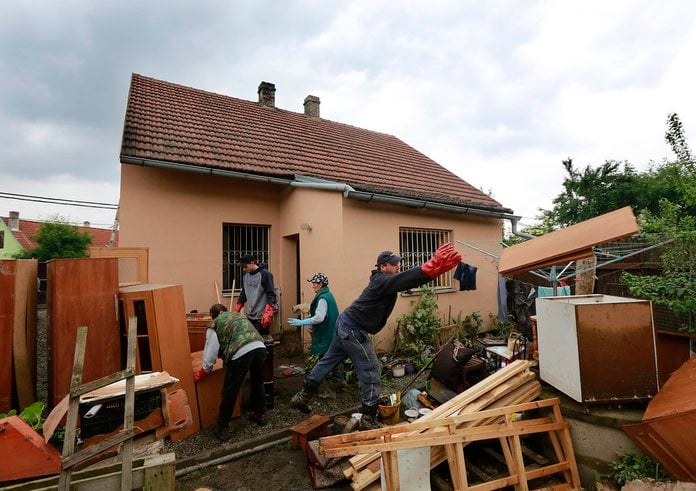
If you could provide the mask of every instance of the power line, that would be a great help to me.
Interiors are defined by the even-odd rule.
[[[118,204],[98,202],[77,200],[73,200],[58,198],[28,195],[4,192],[0,191],[0,198],[12,199],[14,200],[45,203],[69,206],[94,208],[101,209],[109,209],[114,210],[118,209]]]

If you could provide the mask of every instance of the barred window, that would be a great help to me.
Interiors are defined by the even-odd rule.
[[[258,264],[268,264],[270,260],[269,240],[270,236],[270,225],[251,225],[223,224],[223,293],[231,293],[233,285],[236,292],[241,290],[241,279],[243,273],[241,269],[240,258],[245,255],[250,254],[255,258]]]
[[[400,254],[403,258],[402,265],[402,271],[419,265],[430,259],[439,247],[443,244],[451,241],[451,231],[445,230],[424,229],[414,228],[400,228]],[[432,281],[436,288],[451,288],[452,277],[449,271]]]
[[[0,230],[0,249],[4,248],[4,231]]]

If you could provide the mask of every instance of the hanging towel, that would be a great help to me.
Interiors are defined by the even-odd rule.
[[[543,287],[539,286],[538,289],[538,297],[549,297],[554,296],[553,289],[552,287]],[[571,296],[571,290],[570,286],[557,286],[557,292],[556,296]]]
[[[477,267],[461,262],[457,267],[454,274],[454,278],[458,280],[460,284],[459,291],[470,290],[476,290],[476,277]]]

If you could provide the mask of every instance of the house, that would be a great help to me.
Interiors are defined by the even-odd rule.
[[[320,118],[320,98],[310,95],[305,98],[303,114],[275,107],[275,85],[263,81],[258,88],[258,101],[243,100],[133,74],[128,98],[121,149],[120,246],[149,248],[151,282],[183,284],[187,309],[207,310],[216,300],[216,288],[228,296],[239,292],[240,280],[239,256],[250,252],[270,267],[280,292],[281,320],[292,314],[290,306],[311,300],[314,294],[306,280],[318,271],[326,273],[340,309],[346,308],[365,286],[379,251],[393,250],[404,256],[403,269],[426,261],[442,242],[458,240],[499,252],[503,219],[516,219],[507,208],[394,136]],[[437,279],[441,313],[446,317],[478,311],[487,319],[487,312],[497,312],[498,273],[490,257],[457,243],[465,262],[479,267],[476,291],[460,291],[449,273]],[[413,295],[403,293],[387,326],[377,339],[378,347],[389,347],[397,317],[410,310]]]
[[[37,232],[42,222],[33,220],[20,219],[20,215],[18,211],[10,211],[8,217],[0,217],[0,259],[5,258],[11,258],[15,254],[23,250],[27,251],[36,247],[36,243],[32,240],[32,236]],[[82,226],[77,226],[78,230],[89,233],[92,237],[92,246],[107,246],[110,242],[112,238],[112,230],[91,227],[89,222],[84,222]],[[114,245],[118,245],[118,232],[114,238]]]

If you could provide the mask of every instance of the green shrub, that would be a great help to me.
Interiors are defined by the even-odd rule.
[[[647,456],[643,456],[635,454],[626,454],[621,456],[615,461],[611,463],[612,472],[611,477],[619,486],[623,486],[629,481],[637,479],[651,478],[657,481],[670,481],[669,475],[662,468],[659,463]]]

